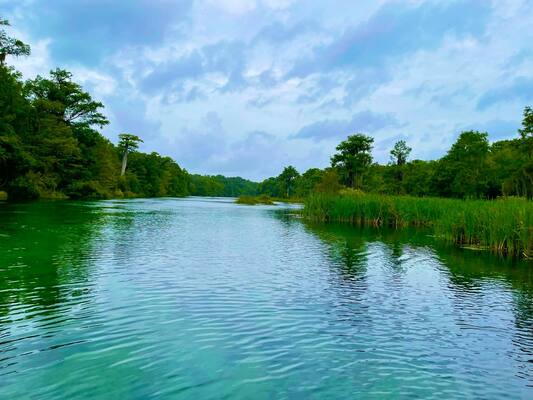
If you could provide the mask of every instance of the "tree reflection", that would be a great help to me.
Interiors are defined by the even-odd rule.
[[[0,313],[2,319],[7,318],[13,308],[25,313],[25,318],[32,318],[36,316],[51,316],[64,308],[71,298],[86,294],[87,288],[93,285],[90,275],[90,261],[95,239],[99,233],[103,220],[103,215],[85,204],[60,201],[16,204],[0,204]]]
[[[531,262],[503,259],[487,253],[461,249],[443,244],[421,232],[405,230],[398,231],[363,229],[346,225],[326,224],[314,224],[305,222],[305,227],[312,233],[329,245],[332,258],[339,267],[339,274],[345,280],[364,279],[371,267],[384,267],[384,272],[390,271],[395,281],[386,283],[397,283],[407,271],[406,260],[411,259],[410,266],[415,266],[416,260],[428,260],[428,268],[435,267],[448,286],[448,294],[451,298],[459,326],[473,315],[490,319],[491,309],[486,305],[499,301],[506,302],[511,301],[509,311],[513,313],[515,329],[513,343],[515,350],[513,356],[523,366],[521,376],[530,380],[533,375],[533,271]],[[371,261],[376,263],[369,266],[369,256]]]

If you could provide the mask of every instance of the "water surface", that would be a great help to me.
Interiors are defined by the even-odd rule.
[[[485,254],[440,247],[422,232],[381,232],[334,225],[311,225],[295,217],[293,209],[282,206],[237,206],[229,200],[193,198],[91,202],[44,202],[21,204],[0,204],[0,399],[284,399],[423,398],[533,398],[533,264],[507,262]]]

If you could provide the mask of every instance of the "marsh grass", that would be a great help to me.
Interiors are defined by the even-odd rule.
[[[341,222],[361,226],[386,227],[398,229],[411,226],[431,228],[436,237],[467,248],[486,249],[498,254],[529,258],[533,258],[533,202],[524,199],[514,198],[490,201],[480,200],[465,200],[434,198],[420,198],[405,196],[392,196],[365,194],[358,192],[344,192],[337,195],[313,194],[305,202],[303,213],[306,218],[321,221]]]
[[[267,205],[273,205],[274,203],[270,197],[265,195],[260,195],[262,196],[240,196],[236,201],[237,204],[248,205],[256,205],[260,204]]]

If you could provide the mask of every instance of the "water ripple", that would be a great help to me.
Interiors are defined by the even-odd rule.
[[[533,398],[533,279],[526,264],[508,264],[493,258],[437,247],[425,236],[358,230],[354,228],[306,224],[281,206],[239,207],[227,200],[194,198],[76,203],[60,202],[7,205],[0,212],[0,380],[0,398],[74,399],[115,398],[289,399],[296,398]]]

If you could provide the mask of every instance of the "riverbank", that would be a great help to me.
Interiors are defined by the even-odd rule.
[[[524,199],[514,198],[490,201],[478,200],[465,200],[434,198],[420,198],[405,196],[396,196],[374,195],[347,191],[338,195],[313,194],[304,203],[303,216],[316,221],[347,223],[360,226],[387,227],[398,229],[409,227],[423,227],[431,229],[436,238],[448,241],[462,247],[488,250],[497,254],[515,257],[533,258],[533,202]]]

